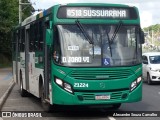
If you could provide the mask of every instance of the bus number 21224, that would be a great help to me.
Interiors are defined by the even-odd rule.
[[[89,87],[88,83],[74,83],[74,87]]]

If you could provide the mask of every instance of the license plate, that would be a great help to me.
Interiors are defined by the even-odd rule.
[[[110,99],[110,95],[96,95],[95,98],[97,100],[106,100]]]

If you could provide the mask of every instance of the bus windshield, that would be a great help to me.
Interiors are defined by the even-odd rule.
[[[109,25],[105,24],[97,25],[83,24],[83,28],[86,33],[93,42],[92,43],[94,44],[90,44],[90,43],[85,36],[82,30],[75,24],[73,25],[57,25],[57,35],[54,46],[54,51],[59,54],[58,55],[59,60],[55,59],[55,63],[56,62],[61,65],[66,66],[77,67],[94,66],[92,67],[98,66],[102,67],[117,66],[128,66],[135,65],[141,63],[141,46],[139,36],[139,26],[123,25],[122,24],[118,31],[117,32],[116,30],[118,25]],[[114,36],[114,39],[111,38]]]

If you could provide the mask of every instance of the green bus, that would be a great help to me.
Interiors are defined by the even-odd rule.
[[[142,45],[144,42],[144,34],[140,26],[140,19],[138,9],[132,6],[118,4],[78,3],[69,3],[71,4],[60,5],[56,5],[36,15],[33,15],[27,18],[13,30],[13,72],[14,80],[20,87],[21,96],[25,96],[30,93],[39,98],[41,98],[42,106],[47,112],[51,106],[64,105],[93,106],[112,106],[112,108],[117,109],[121,106],[122,103],[136,102],[142,100],[142,66],[141,62],[142,50]]]

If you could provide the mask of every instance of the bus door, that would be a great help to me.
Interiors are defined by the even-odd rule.
[[[17,31],[13,33],[13,56],[12,54],[13,58],[13,78],[15,83],[17,83],[18,79],[18,40],[19,42],[18,37],[18,29]]]
[[[29,41],[30,29],[30,25],[27,25],[25,28],[25,36],[26,34],[25,39],[25,76],[26,90],[29,91],[29,63],[30,59],[29,50]]]
[[[44,39],[43,37],[44,41],[44,83],[45,97],[47,99],[49,99],[49,85],[51,80],[50,76],[51,78],[51,59],[50,46],[46,44],[48,43],[46,42],[48,38],[46,32],[48,28],[49,30],[49,20],[45,22],[45,26],[43,31],[44,35]]]
[[[19,72],[20,65],[19,67],[20,57],[19,45],[20,39],[20,30],[17,30],[16,37],[16,55],[15,53],[16,57],[16,78],[15,82],[18,83],[19,74],[18,70]]]

